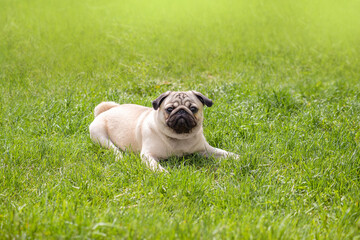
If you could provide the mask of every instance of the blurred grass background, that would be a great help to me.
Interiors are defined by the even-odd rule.
[[[358,16],[359,1],[340,2],[336,1],[299,2],[293,1],[220,1],[45,1],[2,1],[1,16],[1,43],[2,79],[7,79],[24,74],[32,81],[43,81],[43,73],[61,73],[72,79],[77,75],[85,83],[97,86],[91,75],[98,74],[108,82],[137,81],[147,81],[158,77],[188,80],[192,76],[200,77],[205,71],[214,76],[219,72],[230,74],[226,78],[235,78],[240,74],[244,74],[247,82],[256,74],[265,83],[271,82],[276,74],[277,82],[298,82],[300,73],[312,74],[326,78],[323,74],[329,71],[333,74],[340,71],[344,74],[350,74],[349,78],[353,78],[353,70],[359,66],[358,55],[359,32],[360,20]]]

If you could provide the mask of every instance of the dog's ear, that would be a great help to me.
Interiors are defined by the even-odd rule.
[[[211,107],[213,104],[212,100],[208,98],[202,94],[198,92],[194,91],[192,91],[201,102],[205,105],[209,107]]]
[[[157,98],[152,102],[152,105],[155,110],[157,110],[158,109],[165,98],[170,95],[171,91],[166,91],[168,92],[163,93]]]

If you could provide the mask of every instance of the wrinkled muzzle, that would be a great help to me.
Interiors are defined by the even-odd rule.
[[[180,134],[183,133],[188,133],[197,125],[196,120],[194,116],[183,109],[180,109],[180,110],[170,115],[167,121],[167,125],[178,133]]]

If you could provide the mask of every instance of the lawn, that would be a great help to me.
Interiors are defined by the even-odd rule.
[[[0,0],[0,239],[272,239],[360,239],[360,32],[359,1],[284,1],[237,1],[87,0]],[[214,106],[205,110],[204,133],[210,144],[239,154],[241,159],[205,159],[198,155],[169,159],[162,164],[170,174],[154,173],[147,169],[138,155],[127,153],[122,161],[117,161],[111,152],[91,143],[88,128],[93,119],[93,108],[103,100],[151,106],[151,101],[167,90],[198,90],[214,101]]]

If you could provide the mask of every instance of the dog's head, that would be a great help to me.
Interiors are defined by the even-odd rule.
[[[166,127],[171,129],[173,133],[180,134],[189,134],[197,129],[201,129],[203,118],[203,111],[204,105],[209,107],[213,104],[211,100],[202,94],[198,92],[194,91],[180,92],[173,92],[169,91],[162,94],[156,99],[152,102],[153,108],[162,114],[158,114],[159,121],[163,122]]]

